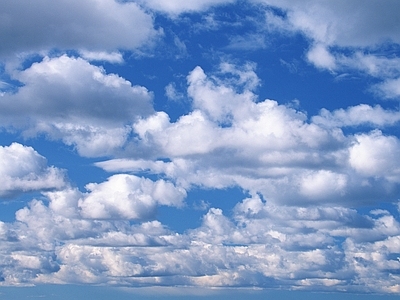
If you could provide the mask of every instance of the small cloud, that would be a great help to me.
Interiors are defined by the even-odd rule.
[[[381,83],[374,85],[371,89],[375,94],[383,98],[388,99],[396,99],[396,100],[400,99],[400,78],[396,78],[394,79],[388,79],[384,81]]]
[[[230,39],[230,44],[226,47],[229,49],[236,50],[240,50],[253,51],[261,49],[265,49],[267,46],[264,35],[260,34],[247,34],[249,35],[239,36],[235,36]]]
[[[280,62],[282,66],[286,67],[289,71],[289,72],[293,74],[298,73],[298,61],[296,60],[291,61],[293,62],[288,62],[282,59],[280,59]]]
[[[317,68],[326,69],[332,71],[337,68],[336,67],[336,60],[334,56],[330,53],[326,46],[319,44],[312,47],[307,54],[307,58],[309,62],[313,63]]]
[[[204,211],[208,210],[210,207],[210,203],[202,199],[202,200],[199,201],[201,202],[195,202],[193,205],[193,207],[195,210]]]
[[[100,52],[81,50],[80,53],[83,58],[89,61],[103,61],[111,63],[123,63],[124,60],[122,54],[119,52],[112,52],[112,53],[100,51]]]
[[[177,59],[185,57],[188,55],[187,52],[187,48],[184,42],[182,42],[176,35],[174,38],[174,44],[178,50],[178,54],[176,56]]]
[[[177,91],[175,83],[169,83],[165,88],[165,94],[168,99],[174,101],[178,101],[184,98],[184,95],[178,91]]]

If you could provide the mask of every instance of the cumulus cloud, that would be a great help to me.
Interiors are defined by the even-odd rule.
[[[223,65],[217,74],[208,76],[200,67],[196,67],[188,76],[188,94],[193,100],[194,109],[190,114],[182,116],[175,122],[170,121],[167,114],[159,112],[134,124],[133,128],[140,138],[134,145],[155,157],[168,157],[170,161],[137,160],[119,159],[96,164],[108,170],[141,172],[145,170],[158,174],[164,174],[189,190],[193,186],[204,186],[214,188],[223,188],[237,185],[252,193],[261,193],[267,199],[276,203],[288,203],[292,204],[317,203],[324,205],[331,203],[339,203],[348,205],[360,201],[380,201],[378,194],[382,193],[392,200],[400,188],[397,181],[398,165],[394,162],[399,150],[398,139],[375,132],[365,135],[345,135],[341,128],[347,126],[356,126],[364,124],[384,126],[398,123],[398,112],[362,105],[332,112],[324,110],[309,122],[305,114],[294,109],[271,100],[257,101],[257,97],[252,90],[257,86],[258,79],[252,69]],[[364,172],[360,169],[374,163],[369,172]],[[383,148],[388,155],[384,157]]]
[[[168,113],[152,109],[152,94],[146,89],[88,62],[93,61],[123,62],[123,51],[136,49],[154,35],[152,18],[133,2],[91,1],[86,4],[71,2],[58,4],[60,8],[43,0],[33,10],[39,14],[24,17],[20,23],[12,27],[19,3],[4,2],[6,26],[0,32],[10,43],[2,46],[2,53],[74,48],[81,58],[68,56],[48,57],[25,68],[12,70],[9,74],[21,84],[12,92],[2,92],[0,104],[1,127],[17,129],[26,137],[42,134],[76,147],[80,155],[93,156],[108,155],[111,159],[94,164],[113,174],[105,181],[88,183],[82,191],[65,183],[64,172],[48,165],[46,160],[31,148],[17,144],[0,148],[0,196],[8,196],[29,191],[38,191],[42,194],[15,213],[15,222],[0,222],[0,285],[57,283],[85,283],[124,286],[172,286],[284,288],[308,290],[399,293],[400,238],[399,204],[394,203],[392,209],[354,209],[366,204],[396,201],[400,190],[400,139],[386,131],[386,127],[397,125],[400,119],[398,111],[362,104],[332,111],[322,109],[318,115],[309,117],[306,112],[270,99],[260,99],[256,92],[261,83],[253,63],[237,65],[224,60],[213,73],[197,66],[187,75],[187,94],[178,92],[173,81],[165,87],[165,95],[172,100],[186,98],[191,101],[191,111],[172,121]],[[385,82],[376,86],[382,95],[395,97],[398,93],[394,86],[399,75],[398,58],[387,59],[364,53],[386,39],[398,43],[397,27],[392,25],[397,4],[393,2],[389,12],[387,5],[376,2],[337,2],[253,0],[279,8],[279,15],[267,7],[267,29],[283,32],[302,32],[310,41],[306,58],[319,68],[337,72],[350,67]],[[178,209],[186,205],[185,200],[193,188],[223,189],[237,186],[247,195],[230,210],[222,210],[218,204],[228,199],[214,199],[212,204],[203,202],[201,224],[179,234],[157,220],[157,209],[162,206]],[[135,1],[148,9],[179,17],[182,12],[202,11],[214,6],[235,1],[155,1]],[[29,28],[32,38],[27,40],[25,46],[8,36],[36,23],[39,15],[46,25]],[[70,7],[80,8],[74,24],[89,30],[74,34],[68,13],[60,16],[62,10],[68,12]],[[50,16],[42,8],[46,4],[54,8],[54,24],[65,24],[63,32],[48,25]],[[257,34],[246,36],[259,48],[264,47],[263,38]],[[248,47],[244,40],[231,38],[231,46]],[[177,36],[174,43],[183,50],[190,51]],[[360,48],[346,56],[341,49]],[[51,36],[36,36],[37,28]],[[90,18],[84,8],[91,3]]]
[[[360,134],[356,136],[356,142],[350,149],[350,165],[358,172],[367,176],[373,176],[386,177],[389,181],[400,182],[400,164],[396,162],[400,154],[400,142],[395,136],[383,136],[381,132],[376,130],[368,134]]]
[[[0,196],[12,196],[12,195],[24,192],[57,189],[63,188],[67,183],[65,179],[64,171],[47,165],[46,159],[35,151],[34,149],[17,143],[14,143],[9,146],[0,146],[0,177],[2,183],[0,189]]]
[[[25,136],[35,136],[40,133],[44,133],[55,139],[62,139],[66,144],[75,145],[80,153],[84,155],[106,155],[123,145],[130,130],[126,126],[133,122],[137,117],[152,113],[152,94],[145,88],[141,86],[135,86],[123,78],[115,74],[108,74],[100,67],[95,66],[80,58],[69,57],[65,55],[53,58],[45,57],[41,62],[35,63],[27,69],[14,73],[15,78],[23,84],[15,93],[4,93],[1,99],[0,107],[2,119],[1,123],[5,127],[11,126],[21,129]]]
[[[55,48],[64,50],[73,49],[79,49],[93,51],[114,51],[119,49],[128,50],[135,50],[157,34],[153,27],[152,17],[144,12],[136,3],[110,0],[102,1],[92,0],[83,2],[79,1],[60,1],[56,3],[48,0],[39,1],[27,9],[24,3],[6,0],[1,2],[0,9],[2,13],[2,25],[0,31],[0,37],[3,42],[0,48],[0,54],[3,58],[18,53],[47,51]]]
[[[363,214],[341,205],[363,198],[377,190],[381,196],[398,183],[399,167],[394,163],[399,155],[400,148],[398,139],[378,131],[347,136],[338,130],[343,121],[339,114],[331,113],[338,120],[323,127],[307,122],[305,115],[271,100],[254,102],[255,97],[249,89],[253,76],[247,76],[250,83],[242,82],[237,90],[232,85],[232,78],[210,77],[198,68],[192,96],[197,108],[191,113],[172,123],[165,113],[158,113],[135,123],[135,129],[141,140],[137,146],[154,148],[157,154],[170,160],[142,160],[117,159],[96,164],[110,171],[140,172],[147,171],[164,175],[167,179],[152,180],[127,174],[115,174],[105,182],[88,184],[86,193],[70,187],[44,193],[46,200],[35,200],[17,212],[15,223],[0,223],[1,254],[10,259],[1,261],[3,284],[40,283],[96,283],[124,285],[173,285],[209,287],[284,287],[303,289],[362,291],[366,289],[377,292],[396,292],[400,265],[396,259],[400,229],[398,218],[387,211],[373,211]],[[252,195],[236,204],[231,214],[212,206],[204,216],[200,226],[178,235],[153,218],[159,205],[182,207],[186,192],[182,187],[190,189],[191,184],[219,188],[236,185],[251,191]],[[228,103],[222,114],[200,98],[202,89],[214,96],[229,95],[245,99],[239,113]],[[383,117],[390,121],[386,111],[365,107],[369,113],[368,121]],[[203,136],[184,134],[197,126],[207,126],[198,130],[207,134]],[[220,121],[225,119],[225,114],[232,114],[230,125]],[[297,200],[283,205],[286,197]],[[204,145],[205,139],[212,139],[212,143]],[[220,153],[229,153],[225,161]],[[193,77],[188,76],[189,87]]]
[[[158,205],[183,206],[182,200],[186,196],[186,192],[182,189],[177,189],[172,183],[161,180],[153,182],[149,179],[140,178],[132,175],[121,175],[113,175],[107,182],[100,184],[91,183],[86,186],[90,194],[79,201],[78,205],[82,216],[87,218],[102,219],[116,218],[127,219],[147,219],[153,217],[157,206]]]
[[[356,210],[342,207],[300,207],[273,205],[256,195],[245,199],[236,205],[230,218],[219,208],[211,208],[203,217],[201,225],[180,235],[169,230],[158,221],[148,221],[132,225],[128,221],[118,220],[81,219],[75,216],[66,217],[39,201],[33,201],[30,206],[17,212],[17,222],[12,224],[0,223],[1,237],[14,236],[3,243],[1,250],[4,255],[11,252],[9,261],[1,261],[3,284],[30,283],[102,283],[124,285],[163,285],[213,287],[223,286],[240,287],[252,286],[267,287],[289,287],[303,289],[361,291],[366,288],[376,292],[396,292],[397,278],[396,272],[400,269],[399,261],[393,258],[399,251],[400,224],[396,218],[388,212],[372,212],[368,215],[359,214]],[[52,202],[60,197],[51,193],[49,198]],[[388,268],[393,275],[386,276]]]

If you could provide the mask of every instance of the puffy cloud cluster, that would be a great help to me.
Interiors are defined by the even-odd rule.
[[[0,223],[2,246],[1,276],[4,284],[39,283],[101,283],[136,286],[161,285],[172,285],[211,287],[243,287],[247,286],[270,287],[286,286],[299,289],[355,291],[398,292],[398,285],[400,224],[398,220],[386,210],[372,211],[367,215],[358,214],[356,210],[340,207],[309,207],[277,206],[264,201],[257,195],[243,200],[236,205],[230,218],[220,209],[212,208],[204,215],[202,225],[181,235],[169,230],[158,221],[147,221],[132,225],[125,220],[84,219],[71,215],[67,216],[40,201],[32,201],[30,206],[17,212],[17,222],[12,224]],[[61,200],[60,192],[47,194],[50,203]],[[78,208],[77,203],[68,202],[69,208]]]
[[[90,191],[90,195],[79,201],[78,205],[81,211],[81,215],[86,218],[105,219],[111,218],[132,219],[145,219],[153,216],[157,204],[164,205],[181,206],[184,197],[186,193],[183,189],[178,189],[172,184],[163,180],[159,180],[153,183],[150,179],[139,178],[131,175],[125,175],[121,174],[112,176],[106,183],[87,185],[87,189]]]
[[[67,96],[62,103],[52,104],[63,106],[61,120],[84,120],[100,128],[128,126],[134,135],[126,140],[125,157],[96,163],[100,167],[112,172],[119,172],[103,182],[86,184],[86,193],[68,186],[42,185],[36,188],[44,194],[16,213],[16,222],[0,223],[1,253],[1,277],[4,284],[57,283],[102,283],[120,285],[166,285],[238,287],[249,286],[267,287],[284,286],[301,289],[398,292],[399,249],[400,227],[397,216],[385,210],[374,210],[365,215],[349,208],[367,202],[394,200],[400,189],[399,140],[378,130],[346,134],[341,127],[365,125],[383,127],[398,123],[398,113],[375,106],[362,105],[332,112],[324,110],[309,120],[306,114],[272,100],[259,101],[255,93],[259,80],[251,64],[240,66],[223,63],[215,74],[208,75],[198,66],[187,76],[188,96],[192,99],[193,110],[172,123],[165,112],[127,110],[124,105],[132,98],[119,96],[110,111],[106,104],[97,111],[80,109],[81,116],[72,113],[83,104]],[[203,216],[201,226],[178,234],[157,220],[157,208],[161,206],[182,207],[186,196],[193,187],[220,189],[238,185],[251,196],[236,204],[231,215],[214,206]],[[90,70],[79,79],[101,80],[97,88],[122,89],[122,95],[144,91],[113,75],[108,75],[81,59],[61,57],[46,60],[38,65],[63,61],[70,65],[77,63]],[[38,167],[28,165],[18,168],[15,179],[49,172],[42,159],[33,149],[14,144],[13,151],[27,152],[42,164]],[[48,116],[37,110],[37,119],[52,120],[59,110],[50,106]],[[123,173],[144,171],[164,178],[156,180]],[[53,82],[63,88],[54,68],[43,68],[41,75],[51,71]],[[9,96],[24,101],[20,93]],[[12,175],[10,167],[4,167],[5,173]],[[26,84],[20,91],[35,84]],[[46,190],[59,187],[55,192]],[[14,186],[11,191],[23,188]],[[13,110],[10,102],[9,115]]]
[[[47,165],[47,162],[45,158],[37,153],[33,148],[24,146],[18,143],[14,143],[9,146],[0,146],[0,177],[1,183],[0,192],[0,196],[12,196],[24,192],[57,189],[63,188],[68,183],[66,183],[64,171]]]
[[[115,74],[107,74],[103,68],[92,65],[82,58],[63,56],[52,58],[47,57],[24,70],[15,72],[14,77],[23,85],[14,93],[9,92],[2,95],[0,105],[1,125],[7,127],[12,126],[21,130],[25,136],[34,136],[43,133],[54,139],[62,139],[66,144],[76,146],[79,153],[89,156],[106,155],[114,152],[116,148],[123,146],[130,131],[129,126],[139,116],[143,116],[153,112],[152,103],[152,94],[145,88],[141,86],[134,86],[127,80]]]
[[[108,156],[113,159],[97,162],[97,166],[115,174],[104,181],[87,183],[84,192],[68,183],[62,170],[49,166],[44,158],[33,149],[16,143],[0,148],[0,196],[6,197],[25,192],[41,192],[40,196],[15,213],[15,222],[0,222],[0,281],[3,285],[46,283],[84,283],[137,286],[264,287],[395,293],[400,293],[400,235],[399,210],[374,209],[363,213],[350,207],[387,202],[396,203],[400,190],[400,139],[384,130],[389,126],[396,126],[400,120],[399,111],[363,104],[332,111],[322,109],[318,115],[309,118],[306,113],[271,99],[260,99],[255,92],[261,83],[251,62],[238,66],[224,61],[215,73],[208,74],[198,65],[187,75],[187,93],[183,94],[172,81],[165,89],[166,96],[171,100],[191,99],[190,111],[173,121],[165,111],[154,111],[152,104],[153,94],[146,89],[88,62],[93,61],[123,62],[122,50],[135,50],[156,35],[152,16],[138,5],[178,17],[180,13],[205,10],[215,5],[231,3],[236,1],[91,1],[61,1],[56,4],[41,0],[29,11],[20,9],[20,3],[3,0],[0,35],[5,42],[0,47],[2,57],[25,52],[46,52],[54,48],[75,50],[82,58],[69,55],[47,56],[25,68],[8,68],[7,72],[18,84],[13,92],[2,92],[0,99],[0,127],[15,129],[26,137],[45,136],[74,146],[80,156]],[[385,41],[398,44],[397,2],[357,1],[296,1],[254,0],[250,2],[265,4],[267,29],[285,33],[300,32],[309,39],[310,47],[306,56],[315,66],[337,72],[348,67],[385,81],[375,87],[386,97],[398,97],[399,59],[383,58],[363,52]],[[232,211],[223,211],[216,200],[202,217],[201,225],[179,234],[157,220],[159,206],[169,206],[172,210],[186,207],[185,199],[193,188],[223,189],[237,186],[249,196],[234,205]],[[357,49],[350,55],[340,54],[345,49]]]
[[[342,131],[342,127],[355,126],[384,126],[396,124],[399,120],[398,112],[384,109],[378,106],[361,105],[331,112],[324,110],[309,121],[304,113],[271,100],[259,101],[252,90],[257,86],[258,78],[248,65],[236,68],[222,64],[218,75],[207,76],[199,66],[188,75],[188,94],[193,100],[193,111],[174,122],[170,122],[168,115],[162,111],[134,123],[133,128],[140,140],[133,141],[137,151],[150,154],[150,160],[142,159],[138,160],[120,159],[96,163],[107,171],[129,171],[138,172],[145,170],[158,174],[164,174],[185,188],[196,186],[212,188],[224,188],[232,186],[239,186],[253,194],[260,193],[274,203],[286,203],[301,205],[305,203],[355,205],[360,201],[381,201],[381,195],[394,200],[399,190],[399,165],[397,159],[400,149],[400,142],[397,137],[385,135],[379,130],[347,135]],[[157,161],[157,157],[167,157],[169,161]]]

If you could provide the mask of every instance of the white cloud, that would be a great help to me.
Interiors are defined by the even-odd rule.
[[[342,65],[342,67],[353,68],[361,71],[371,76],[378,78],[389,78],[398,77],[400,74],[400,59],[395,57],[387,57],[378,55],[366,54],[360,51],[358,51],[351,56],[337,55],[336,59],[338,63]]]
[[[376,130],[368,134],[364,134],[356,135],[356,142],[350,149],[350,155],[349,157],[351,166],[358,172],[366,176],[378,176],[387,178],[389,181],[400,182],[400,163],[398,163],[398,157],[400,157],[400,142],[395,136],[384,136],[381,131]]]
[[[14,70],[14,78],[20,81],[21,87],[13,93],[3,92],[0,103],[1,126],[21,129],[26,136],[35,136],[41,133],[75,147],[82,156],[108,155],[114,159],[95,164],[109,172],[144,173],[157,180],[125,174],[113,175],[103,182],[87,184],[85,193],[64,183],[63,171],[47,166],[46,160],[31,148],[16,144],[0,148],[0,195],[9,195],[25,191],[41,191],[43,196],[17,211],[15,223],[0,222],[0,284],[83,283],[146,286],[257,287],[354,291],[399,292],[400,225],[397,215],[385,210],[374,210],[365,215],[351,208],[363,203],[397,199],[400,188],[400,140],[377,130],[365,133],[360,125],[384,127],[396,125],[400,118],[397,111],[386,110],[379,106],[360,105],[333,111],[323,110],[311,119],[303,112],[269,99],[259,99],[255,91],[261,83],[251,62],[238,67],[226,61],[211,75],[198,66],[187,76],[188,92],[194,110],[173,122],[165,112],[154,112],[151,105],[152,95],[146,89],[88,63],[87,60],[65,56],[46,58],[24,70]],[[289,11],[285,17],[269,15],[270,28],[303,32],[312,42],[307,58],[317,66],[334,71],[352,68],[394,84],[389,87],[379,86],[386,96],[399,94],[394,87],[399,68],[397,59],[381,59],[361,51],[347,57],[340,54],[340,47],[370,47],[381,41],[374,36],[373,29],[393,39],[399,38],[382,21],[390,23],[392,11],[384,21],[380,13],[386,6],[376,6],[377,16],[370,22],[382,27],[373,28],[365,22],[375,1],[359,7],[359,14],[354,16],[351,6],[362,2],[268,1]],[[29,48],[76,47],[85,59],[122,62],[121,49],[133,50],[154,34],[151,17],[132,3],[94,1],[101,9],[92,11],[88,20],[86,10],[78,10],[75,24],[98,24],[96,16],[107,17],[121,12],[116,26],[107,29],[107,42],[94,33],[83,43],[83,33],[74,39],[67,33],[65,41],[50,38],[54,43],[46,44],[46,36],[26,41]],[[202,188],[240,187],[251,194],[228,212],[218,208],[218,198],[213,205],[203,202],[201,209],[208,208],[199,227],[177,234],[155,219],[158,206],[182,207],[187,193],[194,186]],[[182,12],[204,10],[212,6],[232,1],[155,1],[141,2],[144,6],[176,15]],[[150,27],[151,34],[144,32],[142,38],[123,34],[127,41],[122,42],[114,32],[123,21],[130,35]],[[182,97],[171,82],[164,91],[171,100]],[[88,5],[72,1],[59,4],[61,8]],[[2,48],[4,53],[11,49],[25,49],[23,45],[11,44]],[[343,32],[344,21],[353,22],[349,32]],[[175,39],[176,46],[186,50],[180,39]],[[341,129],[351,125],[351,135]],[[21,20],[22,27],[34,19]],[[5,1],[9,8],[20,5]],[[111,26],[108,21],[96,27]],[[131,28],[136,16],[137,28]],[[58,22],[69,19],[69,13]],[[139,21],[144,16],[146,27]],[[43,0],[34,9],[40,9]]]
[[[377,92],[377,93],[385,98],[393,99],[399,99],[400,93],[400,78],[397,78],[393,79],[388,79],[381,83],[374,86],[373,90]]]
[[[399,43],[400,39],[397,33],[399,29],[399,25],[397,15],[400,8],[398,1],[386,1],[383,3],[379,1],[371,1],[367,3],[361,0],[351,1],[341,0],[333,2],[327,1],[301,0],[302,1],[278,0],[253,0],[253,2],[259,2],[274,6],[283,9],[286,13],[286,19],[293,30],[297,30],[302,32],[316,42],[332,46],[349,47],[364,47],[375,46],[381,43],[389,41]]]
[[[222,123],[231,122],[230,118],[239,118],[233,114],[247,114],[249,103],[255,100],[255,96],[252,92],[259,84],[259,79],[254,70],[254,65],[247,64],[241,69],[237,68],[231,64],[227,63],[222,63],[220,67],[221,74],[227,76],[223,82],[216,77],[207,78],[204,72],[200,67],[196,67],[187,77],[188,83],[188,95],[193,98],[194,107],[203,111],[210,116],[212,121],[218,121]],[[236,92],[236,88],[243,88],[243,92],[239,94]],[[230,79],[228,76],[233,76]]]
[[[319,125],[330,127],[340,127],[353,126],[366,125],[382,127],[387,126],[392,126],[400,121],[400,111],[386,110],[381,107],[382,106],[377,105],[373,107],[365,104],[360,104],[360,105],[349,107],[346,109],[340,109],[330,112],[326,109],[322,109],[319,115],[312,117],[312,122]]]
[[[45,158],[39,154],[33,149],[33,148],[14,143],[9,146],[0,146],[0,179],[2,183],[0,189],[0,196],[11,196],[22,192],[46,190],[63,188],[66,184],[65,175],[63,171],[54,167],[48,166]]]
[[[13,232],[15,238],[4,241],[0,250],[3,256],[9,257],[8,261],[0,261],[2,267],[1,274],[5,284],[38,283],[101,283],[117,285],[171,284],[175,286],[226,287],[265,286],[309,289],[334,287],[351,291],[360,291],[366,288],[376,292],[388,292],[396,290],[397,278],[385,276],[387,269],[398,270],[400,266],[398,261],[391,258],[399,251],[400,223],[389,213],[367,216],[359,214],[356,210],[340,207],[299,207],[276,205],[263,201],[258,195],[243,200],[235,206],[232,216],[228,217],[221,209],[212,208],[204,215],[202,225],[179,235],[169,230],[156,220],[132,225],[124,220],[100,220],[82,219],[76,214],[63,215],[64,209],[53,204],[58,201],[68,205],[65,199],[78,198],[77,193],[67,189],[64,196],[61,191],[47,193],[50,201],[49,208],[40,201],[32,201],[29,206],[16,213],[18,222],[10,224],[0,223],[1,236],[5,237]],[[121,185],[109,186],[110,190],[105,189],[115,178],[111,177],[109,181],[99,185],[90,193],[106,205],[101,199],[117,197],[111,190],[121,193]],[[128,175],[117,175],[118,179],[135,180],[144,184],[146,180]],[[75,199],[68,204],[76,209],[78,203]],[[126,195],[117,198],[123,202]],[[80,197],[90,197],[82,193]]]
[[[397,16],[400,10],[400,4],[396,1],[385,1],[384,3],[377,1],[366,2],[361,0],[351,1],[340,0],[335,2],[307,0],[296,1],[260,0],[253,0],[252,2],[265,4],[279,9],[283,14],[278,15],[268,8],[266,12],[266,28],[270,31],[275,31],[285,34],[302,33],[309,41],[310,46],[306,54],[307,60],[319,68],[337,72],[351,70],[356,70],[375,77],[385,80],[383,84],[376,87],[387,98],[398,97],[393,79],[397,79],[400,72],[399,58],[393,57],[389,58],[381,55],[382,46],[384,52],[387,45],[398,45],[400,41],[398,33],[400,26]]]
[[[62,139],[67,145],[76,145],[80,154],[91,156],[111,154],[117,148],[123,145],[130,131],[129,126],[136,118],[153,112],[152,103],[152,94],[145,88],[141,86],[134,86],[128,81],[115,74],[106,74],[104,69],[90,64],[83,59],[64,56],[52,58],[45,57],[41,62],[35,63],[27,69],[17,72],[13,75],[24,85],[14,93],[4,93],[0,106],[3,127],[13,126],[22,130],[24,136],[35,136],[39,133],[45,133],[53,139]]]
[[[169,83],[165,88],[165,94],[169,100],[176,101],[178,101],[184,98],[184,95],[181,93],[176,89],[176,85],[173,83]]]
[[[373,141],[367,145],[363,134],[345,136],[340,127],[361,125],[382,126],[393,125],[399,120],[397,112],[385,110],[378,106],[361,105],[331,112],[324,110],[309,123],[305,114],[294,109],[271,100],[257,101],[257,97],[252,90],[257,86],[258,80],[253,70],[227,64],[220,67],[219,73],[209,76],[198,66],[188,75],[188,93],[192,98],[195,109],[190,113],[181,117],[175,122],[170,121],[167,114],[159,112],[132,125],[139,138],[133,145],[151,157],[161,157],[170,158],[169,162],[140,159],[118,159],[96,164],[110,171],[118,171],[147,172],[164,175],[189,190],[193,186],[203,186],[213,188],[224,188],[236,185],[254,194],[260,193],[271,202],[303,205],[313,203],[324,205],[331,203],[350,205],[361,200],[372,202],[381,200],[380,193],[392,200],[399,189],[397,164],[392,164],[400,148],[396,138],[373,134],[366,135],[386,145],[381,147]],[[381,152],[390,144],[389,155],[380,163]],[[372,163],[376,164],[369,173],[360,169]],[[370,150],[375,144],[377,151],[375,157]],[[357,152],[372,155],[369,159]],[[386,169],[391,171],[385,174],[382,170]]]
[[[154,182],[149,179],[141,178],[131,175],[121,175],[123,174],[110,177],[107,182],[99,184],[91,183],[86,186],[90,194],[80,199],[78,204],[81,214],[84,218],[103,219],[148,219],[154,217],[157,205],[182,206],[183,199],[186,195],[185,190],[176,188],[172,183],[161,180]]]
[[[81,50],[80,53],[83,58],[89,61],[104,61],[112,63],[122,63],[124,60],[122,54],[119,52],[114,52],[110,53],[101,51],[99,52],[95,52],[91,51]]]
[[[144,12],[136,3],[110,0],[101,1],[95,0],[83,1],[71,0],[61,0],[56,3],[49,0],[41,0],[28,8],[24,3],[8,0],[4,0],[0,5],[3,20],[0,32],[0,37],[3,42],[0,48],[0,55],[4,57],[20,53],[48,51],[54,48],[66,50],[71,49],[78,49],[92,51],[115,51],[119,49],[128,50],[134,50],[143,45],[157,34],[153,27],[152,17]]]
[[[336,69],[336,65],[335,58],[326,48],[325,46],[318,44],[320,45],[315,45],[308,51],[307,55],[307,59],[317,67],[320,68],[327,69],[332,71]]]
[[[347,176],[342,174],[336,174],[330,171],[321,170],[316,172],[310,172],[310,174],[306,174],[302,177],[300,185],[300,193],[312,199],[319,199],[327,197],[338,194],[344,194],[346,190],[347,180],[348,182]]]
[[[190,1],[180,0],[139,0],[137,1],[145,6],[158,11],[167,13],[172,15],[176,15],[185,12],[194,12],[203,11],[213,6],[225,4],[230,3],[234,3],[236,0],[194,0]]]

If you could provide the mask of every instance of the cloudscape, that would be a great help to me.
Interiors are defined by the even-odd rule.
[[[183,288],[201,294],[214,289],[261,291],[268,290],[396,295],[400,293],[400,38],[400,1],[356,0],[351,1],[279,0],[127,0],[41,0],[29,1],[3,0],[0,5],[0,248],[0,287],[17,290],[29,286],[77,286],[81,289],[97,286],[127,289]]]

